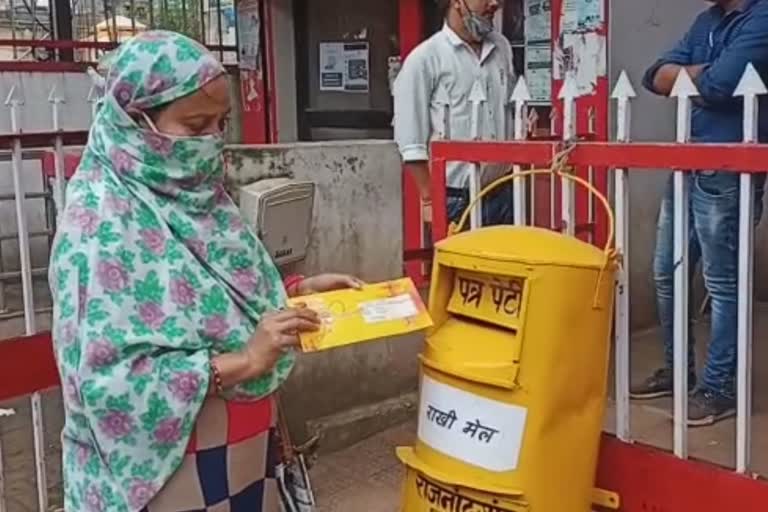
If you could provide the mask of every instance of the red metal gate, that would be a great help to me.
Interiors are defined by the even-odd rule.
[[[752,404],[753,282],[754,225],[753,174],[765,172],[768,145],[756,144],[758,96],[768,91],[750,65],[736,93],[745,101],[745,135],[743,144],[691,144],[688,140],[691,98],[698,92],[681,87],[677,99],[680,117],[678,143],[629,143],[630,105],[634,92],[626,76],[622,76],[614,93],[617,102],[618,143],[577,140],[557,141],[475,142],[439,141],[431,145],[433,244],[445,237],[448,231],[446,211],[445,176],[447,162],[458,161],[511,164],[522,171],[530,167],[549,167],[556,156],[567,155],[567,164],[575,168],[606,168],[613,174],[617,232],[617,250],[628,255],[631,235],[629,220],[628,169],[674,169],[676,205],[684,205],[675,210],[676,278],[675,304],[675,385],[673,454],[634,443],[630,419],[629,384],[629,346],[630,342],[628,262],[625,258],[617,287],[615,338],[615,428],[605,439],[598,478],[598,486],[620,493],[622,503],[621,510],[628,512],[675,511],[763,510],[768,496],[768,485],[757,476],[752,464],[753,447],[751,434],[754,417]],[[734,471],[690,459],[687,420],[687,367],[689,311],[687,305],[689,278],[687,254],[688,238],[688,191],[683,176],[699,169],[741,173],[739,291],[738,374],[738,413],[736,423]],[[561,210],[563,226],[567,226],[567,211]],[[681,85],[691,81],[682,72]]]

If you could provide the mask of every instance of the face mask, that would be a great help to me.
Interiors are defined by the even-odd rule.
[[[176,139],[180,140],[185,139],[211,139],[209,138],[218,139],[224,137],[224,131],[219,132],[212,134],[201,136],[174,136],[170,135],[160,132],[151,118],[145,111],[138,111],[144,121],[151,131],[157,135],[171,139]]]
[[[142,141],[151,152],[156,156],[164,159],[164,173],[172,179],[188,180],[192,175],[199,182],[202,178],[200,169],[208,169],[212,172],[218,173],[224,146],[224,132],[199,136],[178,136],[162,133],[146,112],[138,111],[146,127],[144,132],[149,134],[143,136]],[[187,160],[186,154],[194,152],[193,160]]]
[[[478,42],[483,41],[494,29],[493,21],[472,11],[467,5],[465,0],[463,2],[466,11],[463,15],[463,21],[465,28],[472,39]]]

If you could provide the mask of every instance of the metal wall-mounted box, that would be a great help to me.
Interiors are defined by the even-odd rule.
[[[259,181],[241,188],[240,193],[240,208],[245,221],[252,225],[277,265],[284,265],[303,260],[306,256],[310,239],[315,191],[316,185],[312,182],[295,180],[287,178],[279,178]]]

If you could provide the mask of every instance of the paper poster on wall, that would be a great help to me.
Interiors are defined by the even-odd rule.
[[[526,39],[529,44],[542,43],[548,43],[551,39],[551,0],[526,0],[525,21],[525,29]]]
[[[369,46],[367,42],[360,42],[358,43],[345,43],[345,50],[346,71],[345,76],[345,90],[349,92],[369,92]]]
[[[540,46],[528,46],[526,49],[526,67],[525,76],[531,95],[533,102],[551,102],[552,64],[552,56],[551,47],[547,45]]]
[[[239,68],[254,71],[260,69],[259,63],[260,59],[260,24],[259,3],[254,1],[240,3],[238,7],[239,57]]]
[[[561,23],[561,31],[565,33],[568,32],[578,32],[593,31],[599,28],[603,24],[604,18],[604,0],[564,0]]]
[[[368,92],[370,80],[369,75],[369,42],[352,42],[348,43],[328,42],[322,42],[320,46],[319,60],[320,64],[320,91],[352,92]]]
[[[604,15],[604,0],[581,0],[578,21],[578,29],[586,31],[597,30],[603,23]]]
[[[344,43],[320,43],[320,91],[344,91]]]

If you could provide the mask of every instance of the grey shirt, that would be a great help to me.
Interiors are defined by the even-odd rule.
[[[479,55],[446,24],[443,29],[414,49],[405,61],[394,84],[394,135],[404,162],[427,161],[430,140],[448,138],[454,140],[505,140],[511,135],[509,100],[515,83],[512,48],[504,36],[495,32],[488,36]],[[454,188],[466,188],[472,163],[454,162],[447,166],[447,185]],[[508,166],[486,165],[482,168],[481,182],[486,184],[503,174]],[[472,133],[473,103],[470,99],[473,94],[477,98],[481,98],[476,133]]]

